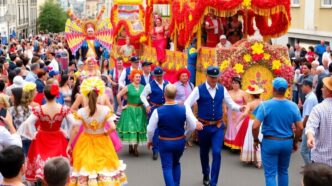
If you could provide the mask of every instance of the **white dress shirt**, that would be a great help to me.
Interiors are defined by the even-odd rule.
[[[54,58],[49,65],[51,68],[52,66],[52,70],[59,72],[59,65],[57,61],[54,59],[56,58]]]
[[[149,80],[151,76],[150,72],[148,75],[147,75],[143,73],[143,77],[145,81],[146,84],[150,83],[149,82]]]
[[[148,95],[152,93],[152,92],[151,88],[150,83],[147,83],[142,92],[140,96],[140,98],[144,105],[146,107],[150,106],[148,101],[147,100]],[[155,80],[157,84],[160,89],[163,90],[164,83],[164,79],[160,85],[155,79],[154,82]]]
[[[20,137],[18,133],[10,134],[10,133],[5,127],[1,126],[0,127],[0,151],[4,148],[11,145],[16,145],[20,147],[22,147],[22,142]]]
[[[149,142],[151,142],[154,135],[154,132],[158,126],[159,118],[158,119],[158,114],[157,110],[154,110],[149,120],[149,123],[147,127],[147,137]],[[185,136],[190,136],[190,133],[195,130],[196,126],[196,121],[197,121],[191,109],[186,108],[186,125]],[[167,105],[171,105],[169,104],[164,104]]]
[[[126,86],[126,80],[125,82],[126,78],[126,70],[127,72],[126,68],[124,69],[123,69],[119,78],[119,83],[118,81],[119,87],[120,89]],[[130,68],[130,72],[134,69],[132,67],[128,67]]]
[[[229,108],[235,111],[240,111],[241,106],[237,104],[233,101],[226,88],[224,86],[224,97],[223,101],[227,104],[228,108]],[[198,101],[200,97],[198,87],[195,87],[194,89],[187,99],[184,104],[186,107],[191,109],[192,105]],[[217,84],[216,87],[212,88],[206,81],[205,84],[209,93],[214,100],[216,93],[216,92],[218,88]],[[219,106],[222,107],[222,105]]]

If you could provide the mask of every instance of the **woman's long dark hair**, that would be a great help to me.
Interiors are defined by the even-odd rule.
[[[22,98],[23,94],[23,89],[19,87],[11,89],[12,94],[14,98],[14,102],[13,104],[16,114],[15,113],[14,117],[18,117],[19,113],[18,110],[18,106],[22,105],[23,106],[21,103]],[[25,110],[27,109],[23,108],[24,112],[25,115],[29,110],[30,109]]]
[[[97,103],[98,93],[96,91],[92,90],[88,95],[88,104],[90,112],[89,115],[90,117],[94,115],[97,109]]]
[[[68,82],[69,76],[67,74],[63,74],[61,77],[61,80],[59,84],[61,88],[62,87],[66,84],[67,80]]]
[[[76,95],[80,93],[80,89],[81,81],[78,79],[77,79],[73,88],[71,96],[71,104],[75,104],[74,103],[76,99]]]

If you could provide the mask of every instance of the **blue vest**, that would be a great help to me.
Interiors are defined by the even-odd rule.
[[[199,91],[199,98],[197,102],[198,106],[198,117],[205,120],[212,121],[216,121],[222,119],[223,112],[222,110],[222,106],[224,95],[224,88],[222,85],[218,84],[216,85],[218,86],[215,97],[213,100],[212,98],[208,91],[206,86],[204,82],[203,84],[199,85],[198,89]]]
[[[126,68],[126,76],[125,81],[126,85],[129,85],[131,82],[129,78],[130,73],[131,71],[130,67],[128,68]]]
[[[161,105],[165,103],[164,92],[166,86],[169,82],[168,81],[164,81],[163,88],[163,90],[161,90],[156,82],[157,81],[152,81],[148,84],[150,84],[151,90],[151,94],[149,94],[149,101],[155,103],[155,104],[159,104]]]
[[[185,106],[181,105],[164,105],[164,106],[157,108],[159,122],[158,123],[159,135],[162,137],[174,138],[177,137],[184,135],[185,130],[184,127],[186,119],[186,110]]]
[[[147,83],[145,80],[144,75],[141,75],[141,80],[140,84],[142,84],[144,86],[148,83],[152,82],[153,80],[152,76],[150,74],[149,80]]]

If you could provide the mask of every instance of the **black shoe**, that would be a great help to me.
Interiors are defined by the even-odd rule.
[[[153,153],[153,160],[157,160],[158,158],[158,153]]]
[[[134,154],[134,149],[132,145],[129,145],[129,154]]]
[[[203,185],[206,186],[210,186],[210,183],[209,176],[204,176],[203,179]]]

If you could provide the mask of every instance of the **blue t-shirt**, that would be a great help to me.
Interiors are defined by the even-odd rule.
[[[262,103],[259,107],[255,115],[256,118],[263,123],[262,126],[262,134],[265,136],[271,136],[281,138],[285,138],[293,136],[292,124],[301,121],[301,115],[299,110],[296,104],[288,100],[280,100],[272,99]]]

